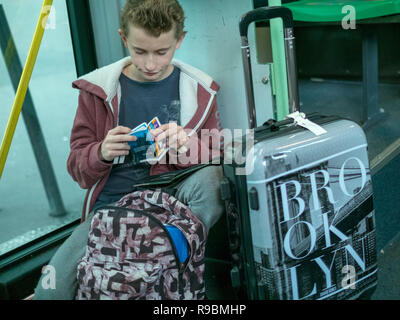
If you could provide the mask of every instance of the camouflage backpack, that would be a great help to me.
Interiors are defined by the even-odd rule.
[[[83,258],[78,262],[78,291],[75,299],[125,299],[186,300],[201,300],[205,298],[204,270],[205,266],[204,260],[206,237],[206,231],[203,225],[188,207],[169,194],[159,191],[146,190],[133,192],[122,198],[116,205],[103,207],[95,211],[91,224],[86,252]],[[182,231],[189,244],[189,257],[184,263],[180,263],[175,246],[170,235],[167,231],[165,225],[173,225]]]

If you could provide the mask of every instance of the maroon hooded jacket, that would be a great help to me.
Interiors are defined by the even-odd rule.
[[[119,78],[125,67],[132,63],[129,56],[112,64],[96,70],[84,76],[73,82],[73,87],[80,90],[78,106],[70,138],[70,153],[67,163],[67,169],[74,180],[84,189],[88,189],[85,200],[82,217],[82,222],[92,209],[98,196],[103,188],[111,171],[112,164],[101,161],[98,156],[98,151],[109,130],[118,125],[118,116],[121,93]],[[199,163],[205,159],[214,159],[220,155],[220,148],[218,132],[221,128],[216,98],[219,87],[209,76],[197,69],[178,60],[173,60],[172,64],[181,70],[180,81],[181,123],[191,138],[188,144],[188,155],[193,149],[197,154],[196,158],[190,157],[190,161],[179,162],[175,157],[173,161],[162,161],[151,166],[150,174],[154,175],[173,170],[181,169]],[[210,135],[199,135],[202,129],[212,130]],[[114,159],[114,163],[118,163],[122,160],[118,157]]]

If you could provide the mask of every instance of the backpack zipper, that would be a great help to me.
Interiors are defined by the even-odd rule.
[[[104,209],[122,209],[126,211],[131,211],[138,214],[144,215],[149,218],[161,227],[167,236],[168,239],[171,245],[172,250],[174,255],[177,266],[178,272],[178,287],[180,298],[180,300],[184,300],[183,283],[183,273],[186,268],[182,268],[182,263],[180,262],[176,247],[169,232],[163,223],[153,216],[145,211],[135,210],[137,209],[131,209],[123,207],[109,206],[103,206],[99,208],[96,211]],[[161,297],[163,294],[160,293]],[[162,290],[162,288],[159,289]]]

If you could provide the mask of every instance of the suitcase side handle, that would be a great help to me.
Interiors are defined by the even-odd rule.
[[[288,85],[289,113],[293,113],[299,110],[299,97],[298,92],[297,69],[295,51],[295,40],[293,30],[293,18],[291,10],[285,7],[276,7],[263,7],[248,12],[242,16],[239,26],[242,44],[242,58],[243,62],[246,91],[247,107],[248,114],[249,128],[253,129],[257,126],[255,105],[254,90],[251,65],[250,52],[248,41],[248,27],[253,22],[263,21],[276,18],[280,18],[283,20],[284,30],[284,39],[286,58],[286,64]]]

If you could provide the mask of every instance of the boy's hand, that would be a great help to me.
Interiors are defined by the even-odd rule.
[[[130,141],[136,141],[138,137],[130,135],[132,129],[122,126],[118,126],[118,127],[111,129],[108,133],[101,145],[99,149],[99,158],[103,161],[109,161],[107,162],[113,161],[114,158],[120,156],[128,155],[130,151],[130,147],[127,142]]]
[[[184,127],[179,126],[174,122],[170,122],[170,123],[162,125],[158,128],[151,130],[151,134],[155,137],[155,141],[158,142],[166,140],[167,146],[172,149],[179,150],[184,150],[183,146],[190,140],[190,138],[183,128]]]

